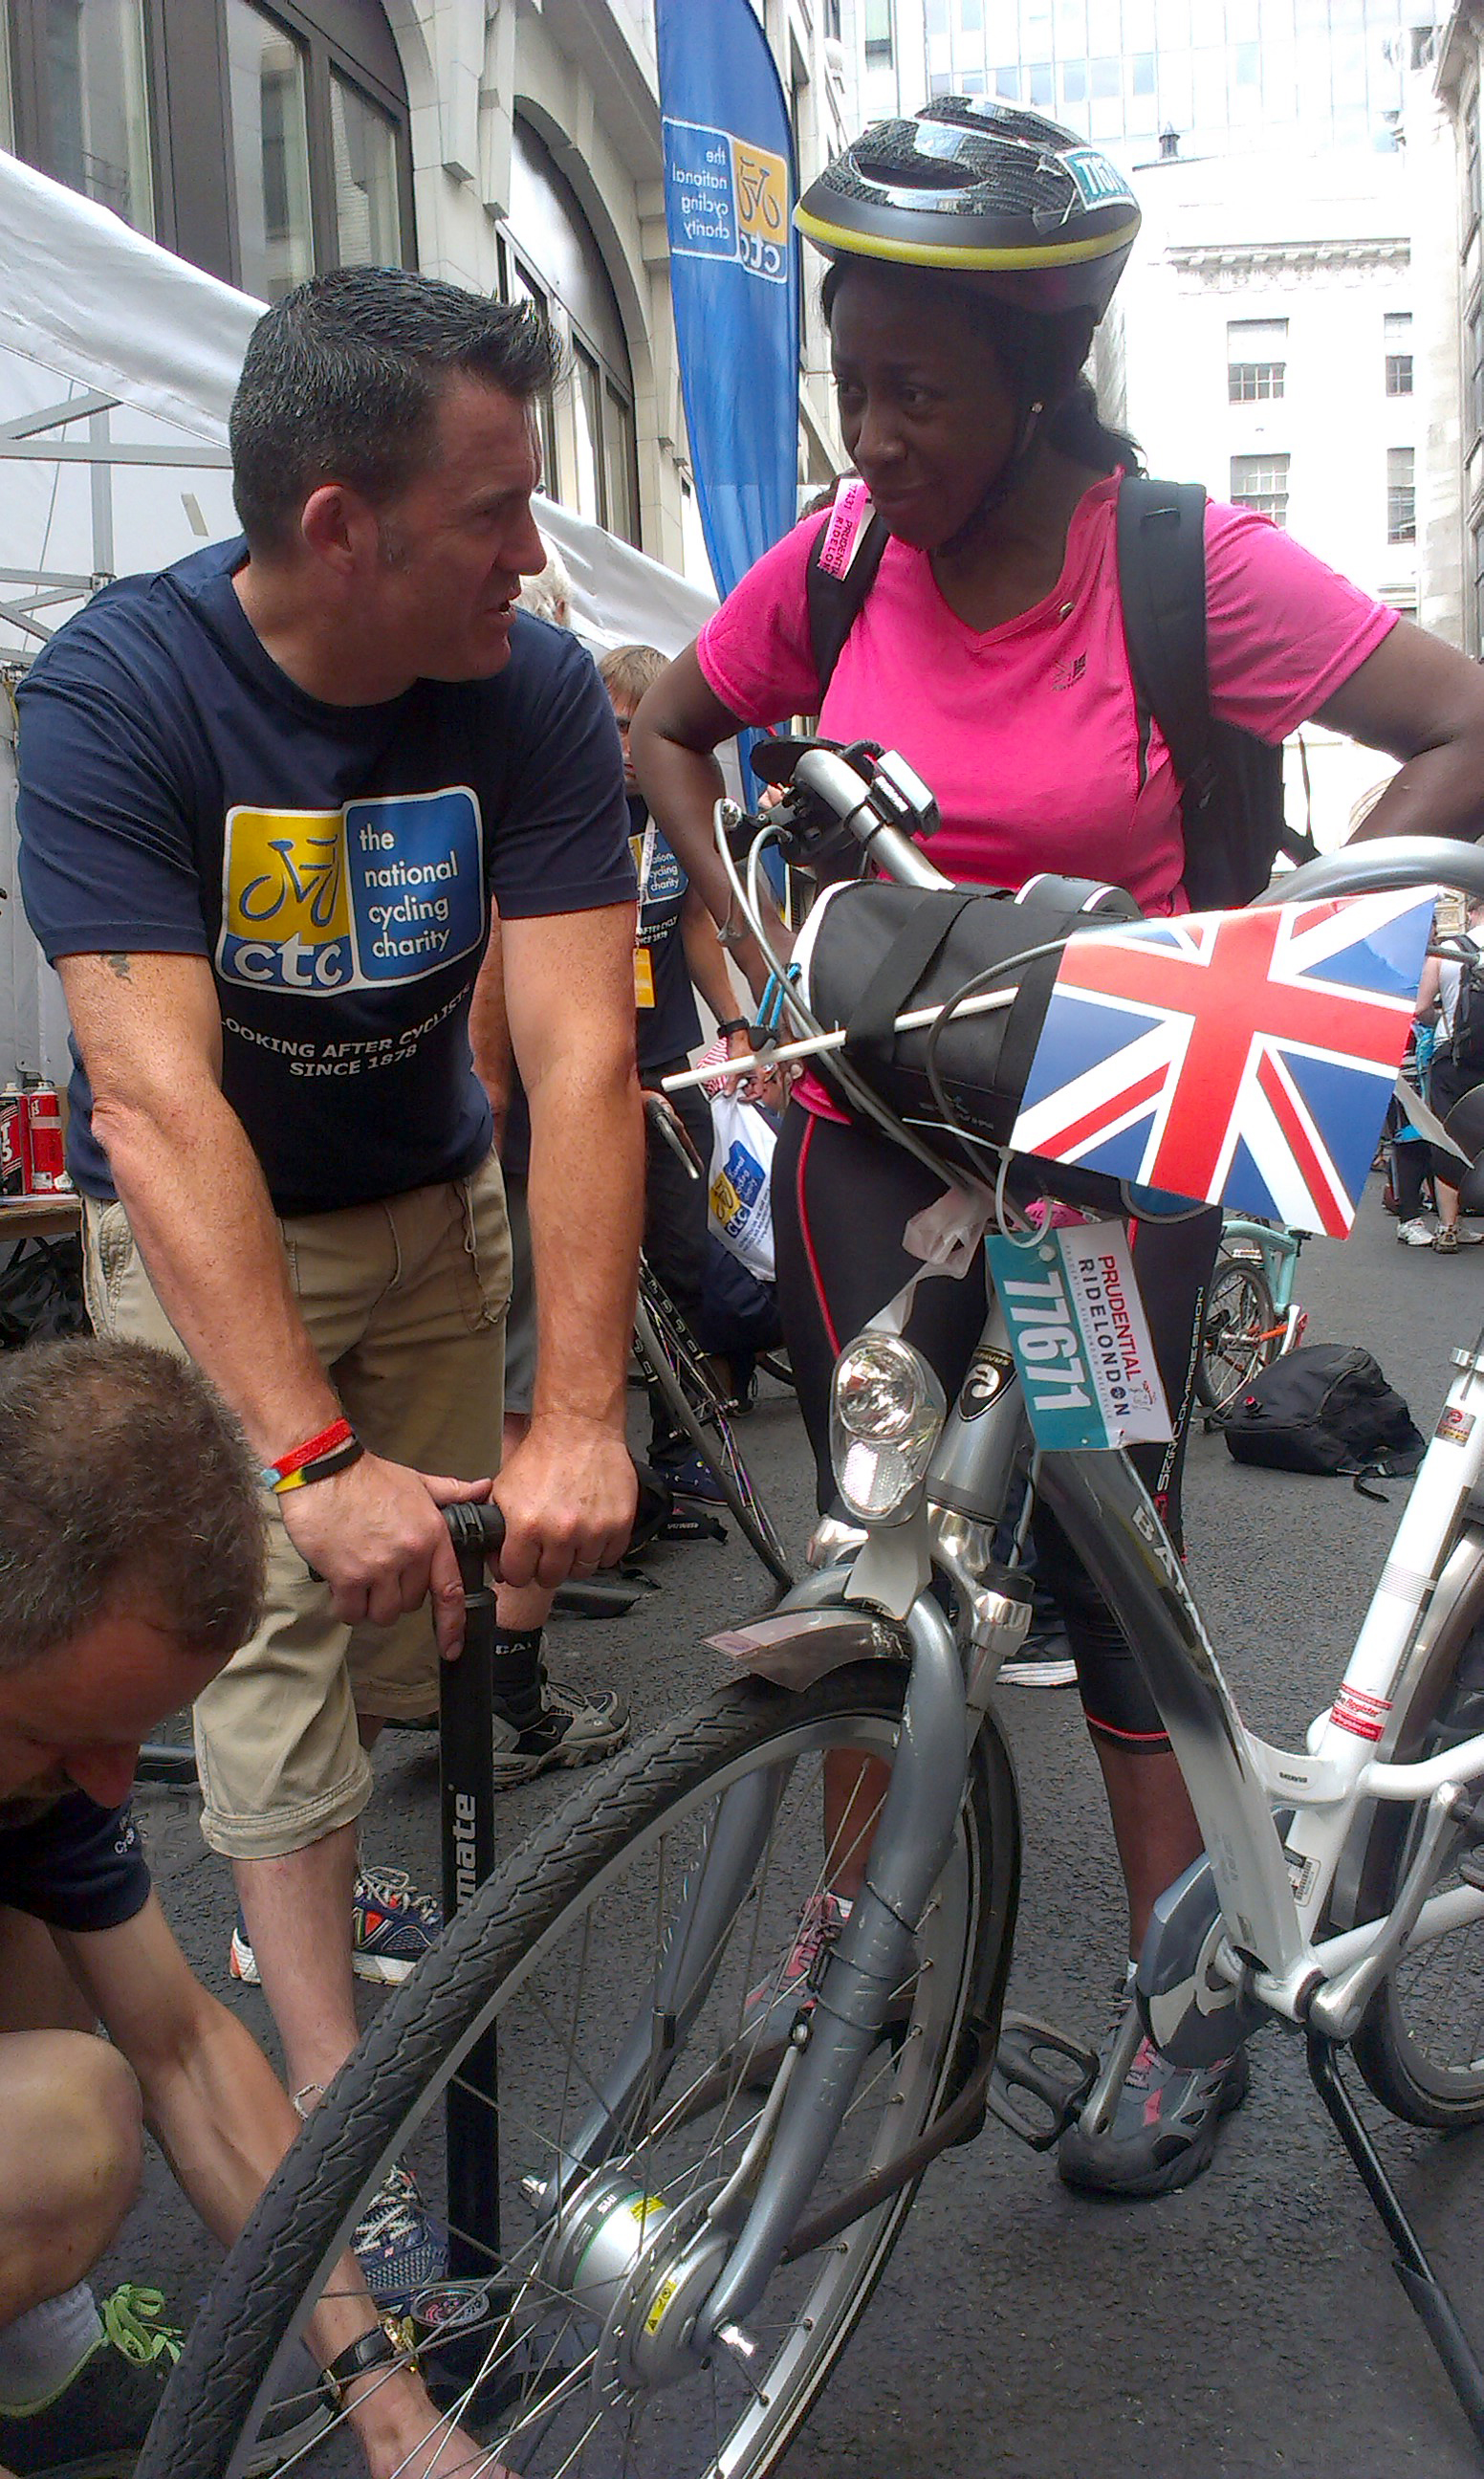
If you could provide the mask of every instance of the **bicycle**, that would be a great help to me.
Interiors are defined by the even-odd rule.
[[[785,1590],[794,1580],[786,1551],[738,1448],[726,1398],[686,1322],[641,1252],[634,1321],[635,1351],[647,1378],[657,1389],[674,1422],[711,1474],[744,1538],[778,1585]],[[646,1113],[694,1181],[705,1174],[681,1122],[652,1095],[646,1101]]]
[[[1265,1744],[1241,1724],[1181,1562],[1132,1466],[1121,1453],[1043,1452],[1038,1484],[1135,1646],[1190,1791],[1208,1852],[1166,1895],[1139,1962],[1138,2002],[1106,2065],[1051,2027],[1003,2012],[1019,1879],[1015,1777],[992,1708],[994,1675],[1029,1623],[1026,1579],[993,1559],[994,1525],[1026,1439],[1026,1405],[998,1300],[955,1405],[908,1344],[876,1328],[845,1346],[835,1377],[836,1460],[855,1529],[821,1527],[820,1564],[773,1615],[715,1639],[740,1676],[589,1779],[488,1883],[378,2020],[302,2134],[199,2314],[138,2479],[235,2479],[248,2466],[255,2413],[385,2162],[402,2154],[436,2171],[441,2134],[433,2105],[476,2042],[499,2050],[499,2099],[484,2098],[489,2216],[454,2232],[460,2277],[421,2299],[402,2343],[523,2479],[626,2473],[765,2479],[796,2434],[871,2294],[929,2161],[994,2115],[1040,2149],[1075,2121],[1100,2132],[1144,2029],[1177,2063],[1207,2064],[1267,2020],[1303,2032],[1312,2079],[1397,2249],[1399,2273],[1482,2443],[1484,2377],[1364,2130],[1337,2061],[1347,2044],[1374,2094],[1410,2124],[1446,2131],[1484,2120],[1467,1940],[1484,1904],[1484,1333],[1466,1351],[1336,1699],[1294,1754]],[[870,1838],[866,1884],[780,2037],[769,1956],[851,1846]],[[1447,879],[1484,888],[1484,852],[1419,841],[1325,858],[1287,881],[1283,901]],[[846,790],[806,752],[797,771],[819,803],[857,814],[884,871],[931,882],[890,794]],[[819,1761],[834,1749],[884,1759],[886,1789],[818,1850]]]
[[[1293,1301],[1292,1291],[1304,1235],[1244,1215],[1224,1216],[1220,1246],[1206,1295],[1194,1382],[1197,1398],[1208,1414],[1219,1412],[1248,1386],[1254,1376],[1299,1345],[1307,1327],[1307,1313]]]

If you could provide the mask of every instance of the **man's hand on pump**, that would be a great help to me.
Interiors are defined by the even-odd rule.
[[[499,1568],[503,1580],[518,1587],[537,1583],[551,1590],[571,1577],[584,1578],[620,1559],[630,1537],[637,1501],[637,1482],[632,1461],[620,1430],[612,1423],[590,1414],[536,1411],[525,1438],[502,1468],[493,1491],[507,1526]]]
[[[440,1510],[450,1503],[486,1501],[491,1495],[491,1480],[464,1481],[419,1471],[367,1453],[346,1470],[307,1488],[287,1493],[278,1500],[290,1537],[310,1567],[329,1583],[336,1616],[348,1624],[366,1621],[385,1626],[429,1598],[440,1653],[448,1659],[456,1655],[463,1642],[465,1598],[455,1552]]]

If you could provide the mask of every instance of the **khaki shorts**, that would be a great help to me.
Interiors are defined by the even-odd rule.
[[[417,1189],[389,1200],[279,1223],[299,1311],[350,1421],[373,1452],[431,1472],[476,1479],[496,1470],[499,1458],[504,1319],[510,1290],[510,1254],[500,1173],[493,1155],[471,1180]],[[340,1623],[277,1519],[272,1521],[265,1623],[194,1704],[197,1759],[205,1799],[201,1828],[210,1847],[234,1858],[282,1856],[354,1820],[368,1801],[372,1775],[357,1733],[357,1715],[418,1719],[437,1707],[437,1655],[425,1606],[386,1629]],[[94,1329],[183,1349],[150,1286],[121,1205],[86,1204],[85,1286]]]

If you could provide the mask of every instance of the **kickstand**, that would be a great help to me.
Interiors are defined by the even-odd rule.
[[[1339,2072],[1337,2044],[1311,2028],[1307,2035],[1307,2060],[1312,2081],[1357,2170],[1395,2249],[1394,2269],[1434,2347],[1477,2441],[1484,2447],[1484,2375],[1449,2297],[1433,2269]]]

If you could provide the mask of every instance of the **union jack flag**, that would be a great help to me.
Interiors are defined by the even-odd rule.
[[[1088,930],[1066,944],[1011,1140],[1012,1147],[1162,1190],[1243,1211],[1300,1229],[1342,1238],[1351,1226],[1407,1037],[1432,918],[1434,893],[1410,891]]]

